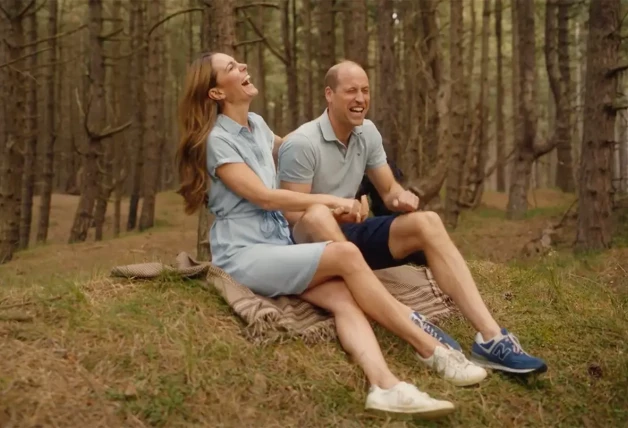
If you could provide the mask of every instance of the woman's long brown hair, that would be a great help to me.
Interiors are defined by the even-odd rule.
[[[207,138],[215,123],[219,110],[219,106],[217,102],[209,98],[209,90],[216,86],[216,74],[212,67],[212,53],[207,53],[196,59],[188,68],[182,97],[179,104],[178,117],[180,138],[175,158],[178,170],[180,187],[177,192],[184,197],[185,205],[185,214],[194,214],[206,200],[208,181],[208,175],[206,161],[206,150]]]

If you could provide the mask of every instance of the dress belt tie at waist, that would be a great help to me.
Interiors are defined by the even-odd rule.
[[[261,230],[264,237],[268,239],[272,237],[273,235],[280,238],[290,238],[289,225],[287,221],[280,211],[271,211],[262,210],[258,211],[251,211],[240,213],[233,213],[226,215],[216,215],[215,220],[225,220],[243,218],[259,216],[261,211],[262,219]]]

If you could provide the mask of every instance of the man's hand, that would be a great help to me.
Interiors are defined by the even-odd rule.
[[[409,212],[416,211],[419,206],[419,198],[413,193],[407,190],[403,190],[403,191],[394,196],[391,204],[394,209],[398,211],[405,212]]]
[[[360,202],[361,207],[359,213],[352,213],[350,214],[344,213],[338,208],[332,211],[332,213],[339,224],[348,223],[359,223],[363,221],[368,217],[370,209],[368,203],[368,199],[366,195],[362,195]]]

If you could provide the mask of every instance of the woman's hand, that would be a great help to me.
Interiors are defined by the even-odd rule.
[[[363,204],[356,199],[352,198],[337,198],[335,205],[332,209],[334,216],[338,219],[342,219],[342,222],[353,222],[360,223],[362,218]]]

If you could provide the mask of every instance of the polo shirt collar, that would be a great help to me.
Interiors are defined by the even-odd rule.
[[[322,115],[319,118],[319,122],[321,129],[322,134],[325,141],[332,142],[338,141],[330,121],[328,113],[328,109],[326,108]],[[362,126],[357,126],[352,130],[352,134],[357,135],[362,134]]]
[[[219,114],[215,123],[220,126],[228,132],[234,135],[234,136],[238,136],[241,131],[246,128],[227,116],[223,114]],[[248,121],[250,126],[253,127],[251,121],[249,116]]]

